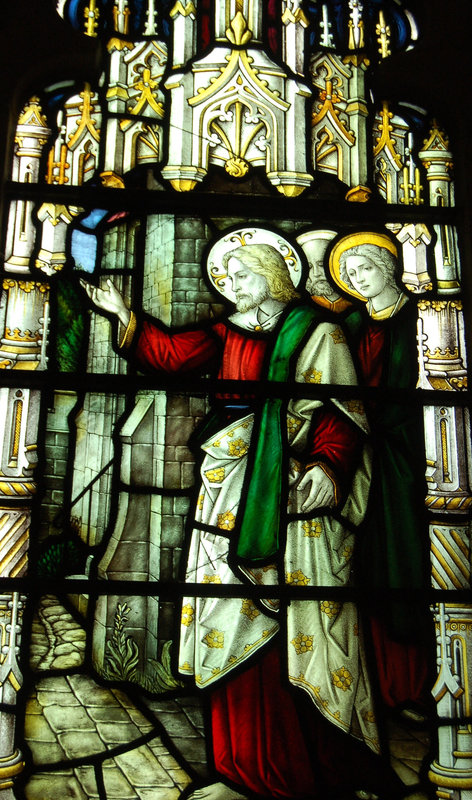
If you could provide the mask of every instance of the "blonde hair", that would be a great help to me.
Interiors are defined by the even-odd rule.
[[[229,260],[233,257],[256,274],[261,275],[266,279],[271,297],[276,300],[283,302],[288,302],[293,299],[301,297],[294,286],[285,260],[276,248],[268,244],[252,244],[238,247],[224,255],[222,260],[224,268],[227,269]]]
[[[340,276],[342,281],[348,286],[354,288],[347,272],[346,262],[348,257],[355,256],[363,256],[379,268],[385,279],[388,285],[398,289],[398,286],[395,275],[397,270],[397,257],[385,247],[367,243],[358,245],[344,251],[340,258]]]

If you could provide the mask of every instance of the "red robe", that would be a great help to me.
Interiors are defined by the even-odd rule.
[[[210,693],[212,739],[215,768],[223,778],[263,796],[286,798],[326,798],[326,791],[371,786],[378,789],[392,779],[386,777],[382,761],[363,745],[342,732],[320,715],[308,700],[289,687],[281,669],[279,650],[273,646],[239,674],[216,686]],[[144,370],[174,373],[217,371],[218,379],[255,381],[263,377],[264,357],[271,338],[233,328],[221,321],[210,328],[171,333],[149,321],[145,321],[137,340],[134,356]],[[306,462],[325,461],[339,480],[340,488],[348,482],[359,452],[360,438],[350,423],[328,405],[317,414]],[[241,395],[224,395],[216,394],[219,399],[240,399]],[[339,769],[339,753],[344,767]]]
[[[428,654],[424,643],[400,641],[392,637],[384,620],[373,613],[370,621],[373,645],[377,664],[377,675],[383,700],[390,707],[416,704],[422,707],[427,705],[428,687]],[[367,324],[359,344],[358,352],[363,381],[367,386],[382,386],[385,363],[385,327],[380,323],[371,322]]]

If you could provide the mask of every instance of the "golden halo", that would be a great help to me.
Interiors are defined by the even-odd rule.
[[[236,299],[227,277],[226,271],[222,265],[223,256],[238,247],[253,244],[270,244],[281,254],[288,268],[292,282],[295,287],[299,284],[302,274],[302,258],[292,244],[279,233],[271,230],[253,226],[255,227],[242,227],[222,235],[213,245],[208,254],[206,266],[209,278],[214,288],[227,299],[234,303]]]
[[[372,244],[387,249],[396,257],[398,257],[398,249],[387,234],[377,233],[368,231],[366,232],[355,233],[345,236],[336,243],[332,249],[329,256],[329,271],[335,283],[345,292],[352,296],[367,303],[367,298],[356,291],[353,287],[342,280],[340,273],[340,261],[341,255],[346,251],[361,244]]]

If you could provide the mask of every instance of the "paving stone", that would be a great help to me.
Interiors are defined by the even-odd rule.
[[[130,743],[140,737],[141,733],[137,727],[132,723],[122,724],[117,725],[112,722],[108,723],[102,722],[98,722],[96,726],[98,733],[106,744],[120,744],[129,742]]]
[[[28,698],[26,705],[26,714],[42,714],[43,710],[36,696]]]
[[[75,731],[86,732],[95,730],[95,725],[83,707],[78,705],[69,707],[63,706],[49,706],[44,709],[44,715],[53,730],[57,733],[64,731]]]
[[[179,751],[187,761],[193,761],[206,762],[206,748],[205,739],[199,736],[198,738],[184,738],[174,737],[173,742]]]
[[[155,755],[159,757],[159,756],[167,754],[169,752],[167,747],[161,742],[160,738],[158,741],[152,740],[148,745]]]
[[[64,642],[55,646],[54,651],[55,655],[59,656],[68,655],[74,651],[74,647],[72,643],[68,642]]]
[[[65,759],[65,754],[64,752],[57,742],[35,742],[29,742],[33,760],[36,765],[52,764],[59,762]]]
[[[192,708],[183,708],[185,714],[193,726],[200,731],[204,728],[204,721],[202,709],[194,707]]]
[[[69,693],[61,692],[57,692],[50,690],[43,690],[39,689],[37,695],[37,702],[43,707],[55,705],[64,706],[78,706],[79,702],[73,693],[70,690]],[[28,706],[27,713],[35,713],[30,711],[29,704]]]
[[[107,722],[117,724],[126,724],[130,722],[130,716],[126,710],[120,706],[106,706],[102,707],[98,706],[91,706],[87,708],[87,712],[92,719],[96,722]]]
[[[50,689],[57,692],[65,692],[70,693],[71,689],[65,677],[60,676],[54,677],[41,678],[37,681],[36,688],[38,690],[42,689],[46,690]]]
[[[174,757],[169,753],[158,757],[159,763],[166,769],[173,768],[177,768],[180,766]]]
[[[112,800],[112,798],[120,798],[120,800],[137,800],[137,795],[135,790],[124,776],[119,768],[115,766],[115,769],[111,769],[103,770],[103,775],[107,799],[108,800]]]
[[[135,724],[139,727],[142,732],[144,728],[149,730],[153,727],[152,723],[145,717],[143,713],[138,710],[133,708],[129,708],[128,711],[129,716]]]
[[[396,757],[402,759],[417,759],[422,760],[426,754],[427,748],[425,744],[414,739],[410,739],[406,740],[390,740],[389,746],[391,754]]]
[[[407,785],[415,785],[418,781],[418,777],[417,772],[406,766],[403,762],[396,758],[391,758],[391,764],[393,768],[402,781]]]
[[[176,736],[180,738],[193,738],[199,735],[195,728],[190,723],[182,712],[178,714],[169,712],[158,712],[157,717],[164,727],[167,733],[172,737]]]
[[[111,689],[113,695],[114,695],[121,705],[122,705],[126,708],[131,708],[131,709],[135,708],[135,705],[130,699],[126,693],[118,689]]]
[[[63,636],[66,632],[71,632],[75,633],[81,629],[77,622],[68,614],[64,614],[51,624],[53,629],[55,633]]]
[[[161,789],[159,788],[138,788],[136,790],[140,800],[179,800],[181,793],[180,788],[176,787],[172,789],[168,788]]]
[[[113,693],[108,689],[97,685],[92,679],[85,675],[71,675],[68,679],[75,694],[81,703],[86,706],[118,706],[119,704]]]
[[[26,800],[90,800],[83,791],[79,783],[75,777],[68,777],[54,773],[33,775],[25,787],[25,794]]]
[[[76,667],[81,666],[83,662],[83,655],[75,650],[74,648],[71,653],[66,655],[60,655],[55,658],[54,659],[51,664],[51,669],[68,669]]]
[[[131,785],[135,787],[172,787],[176,784],[158,762],[151,750],[145,745],[115,757],[115,761],[120,767]]]
[[[61,637],[63,641],[68,642],[72,642],[74,643],[78,641],[86,639],[86,632],[81,627],[77,626],[65,632],[61,632]]]
[[[35,715],[25,717],[25,738],[32,741],[49,742],[55,742],[56,740],[55,734],[43,716]]]
[[[105,749],[104,744],[96,732],[89,731],[85,732],[78,736],[76,731],[72,732],[59,733],[58,738],[59,742],[69,759],[85,757],[98,753],[102,753]]]
[[[168,774],[181,789],[185,788],[192,780],[188,774],[181,768],[179,767],[175,769],[169,769]]]
[[[98,787],[97,786],[95,776],[95,771],[93,766],[86,765],[84,766],[77,767],[73,770],[76,776],[87,797],[91,800],[99,797]]]

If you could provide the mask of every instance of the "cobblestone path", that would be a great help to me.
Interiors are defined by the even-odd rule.
[[[193,778],[206,779],[207,771],[202,709],[198,697],[152,697],[136,694],[136,702],[120,690],[99,684],[81,670],[85,645],[85,631],[55,596],[47,595],[41,599],[32,627],[30,666],[37,675],[36,685],[27,702],[25,724],[25,737],[31,751],[32,769],[25,787],[25,800],[176,800]],[[418,782],[421,766],[428,749],[428,736],[423,732],[397,722],[389,723],[391,763],[405,784],[412,787],[408,800],[427,800],[427,794],[412,789]],[[40,674],[49,669],[47,677]]]
[[[33,772],[25,788],[26,800],[99,800],[177,800],[183,788],[191,781],[191,777],[176,757],[177,753],[159,722],[144,715],[121,690],[104,688],[85,674],[40,678],[26,706],[25,738],[30,748],[33,761]],[[171,718],[178,736],[188,739],[187,752],[194,758],[194,771],[201,763],[203,739],[200,732],[188,721],[179,705],[173,701],[167,701],[166,722],[171,725]]]
[[[37,675],[35,687],[27,701],[25,721],[25,738],[31,753],[31,772],[25,787],[25,800],[152,800],[176,800],[192,778],[206,776],[206,758],[201,708],[195,698],[133,700],[121,690],[100,685],[92,677],[77,670],[83,663],[86,634],[82,627],[54,595],[41,597],[32,625],[30,667]],[[48,676],[41,675],[47,669]]]
[[[83,662],[86,634],[82,627],[57,599],[54,595],[46,595],[41,597],[33,619],[30,650],[30,666],[33,671],[43,670],[72,668],[80,666]]]

